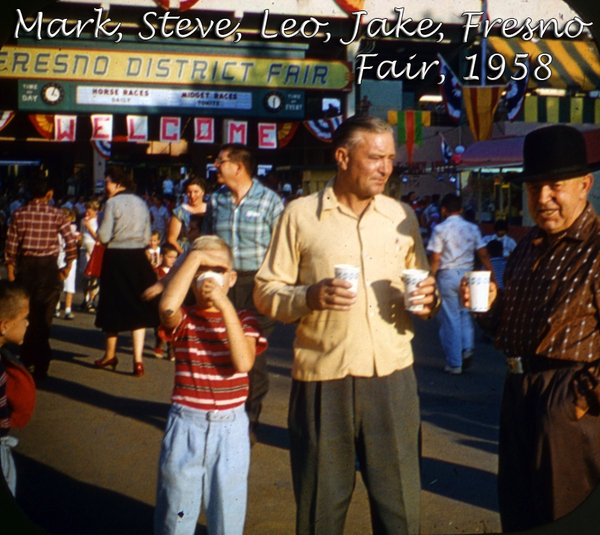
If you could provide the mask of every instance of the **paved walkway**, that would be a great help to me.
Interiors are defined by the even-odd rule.
[[[148,330],[144,377],[140,379],[131,376],[131,343],[128,334],[119,338],[119,363],[116,372],[95,369],[93,361],[102,356],[103,336],[93,325],[93,316],[78,312],[75,321],[55,320],[52,345],[55,352],[49,378],[38,393],[37,409],[28,427],[14,433],[20,441],[15,453],[19,474],[18,501],[30,518],[52,535],[146,535],[151,534],[157,462],[173,378],[173,362],[152,358],[153,333]],[[423,428],[422,499],[422,535],[500,532],[495,485],[498,411],[504,366],[501,356],[488,344],[479,340],[474,364],[463,376],[449,376],[441,372],[442,360],[435,322],[417,321],[415,342],[416,368],[421,395]],[[252,452],[246,533],[250,535],[286,535],[294,532],[294,506],[289,465],[286,423],[293,326],[279,325],[272,337],[269,353],[271,388],[267,398],[258,435],[259,440]],[[365,535],[370,533],[368,502],[359,474],[347,524],[347,535]],[[206,533],[201,526],[197,533]]]

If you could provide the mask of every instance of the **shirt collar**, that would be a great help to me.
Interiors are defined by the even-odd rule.
[[[321,193],[321,207],[318,214],[320,219],[326,212],[337,209],[357,217],[348,207],[339,202],[333,188],[335,177],[328,181]],[[370,210],[375,210],[385,217],[393,221],[396,216],[397,218],[397,207],[392,204],[384,202],[383,195],[378,195],[374,196],[365,213]]]

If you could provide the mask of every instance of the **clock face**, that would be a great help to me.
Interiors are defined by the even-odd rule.
[[[269,111],[274,112],[279,111],[283,104],[283,99],[281,94],[277,92],[271,92],[265,96],[264,102],[265,106]]]
[[[41,91],[41,95],[42,99],[46,104],[53,105],[57,104],[61,102],[64,96],[64,89],[59,84],[55,83],[50,83],[43,86]]]

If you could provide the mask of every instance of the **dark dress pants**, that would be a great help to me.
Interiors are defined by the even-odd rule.
[[[419,445],[420,416],[416,381],[412,366],[387,376],[367,378],[353,377],[330,381],[314,382],[293,381],[289,409],[290,453],[295,497],[297,506],[296,535],[343,535],[346,516],[355,485],[357,459],[369,497],[373,535],[416,535],[419,531],[420,498]]]
[[[258,425],[259,417],[262,407],[262,402],[268,391],[269,385],[269,379],[267,365],[267,350],[256,356],[254,364],[248,375],[249,377],[249,394],[246,403],[246,411],[248,415],[250,423],[252,429]],[[260,325],[262,333],[267,339],[272,332],[275,325],[275,321],[258,313],[253,302],[254,277],[256,272],[243,272],[238,274],[238,278],[236,284],[229,290],[229,296],[237,311],[243,309],[252,311]]]
[[[26,366],[33,367],[34,377],[38,379],[44,378],[47,374],[52,354],[49,341],[52,321],[56,305],[63,287],[63,282],[60,278],[57,263],[57,258],[53,256],[45,257],[36,257],[24,256],[19,258],[16,268],[16,281],[26,288],[30,296],[30,302],[29,323],[20,352],[21,359]]]
[[[574,510],[594,489],[600,482],[600,417],[588,413],[579,420],[575,419],[575,409],[571,387],[574,374],[580,369],[581,364],[562,368],[523,374],[508,374],[505,383],[501,412],[499,451],[498,483],[500,514],[503,531],[526,530],[555,520]]]

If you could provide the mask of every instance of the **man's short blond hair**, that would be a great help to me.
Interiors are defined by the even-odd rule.
[[[218,236],[214,235],[204,235],[195,239],[192,244],[191,249],[194,250],[222,250],[226,252],[229,259],[230,265],[233,265],[233,255],[229,246],[225,241]]]

